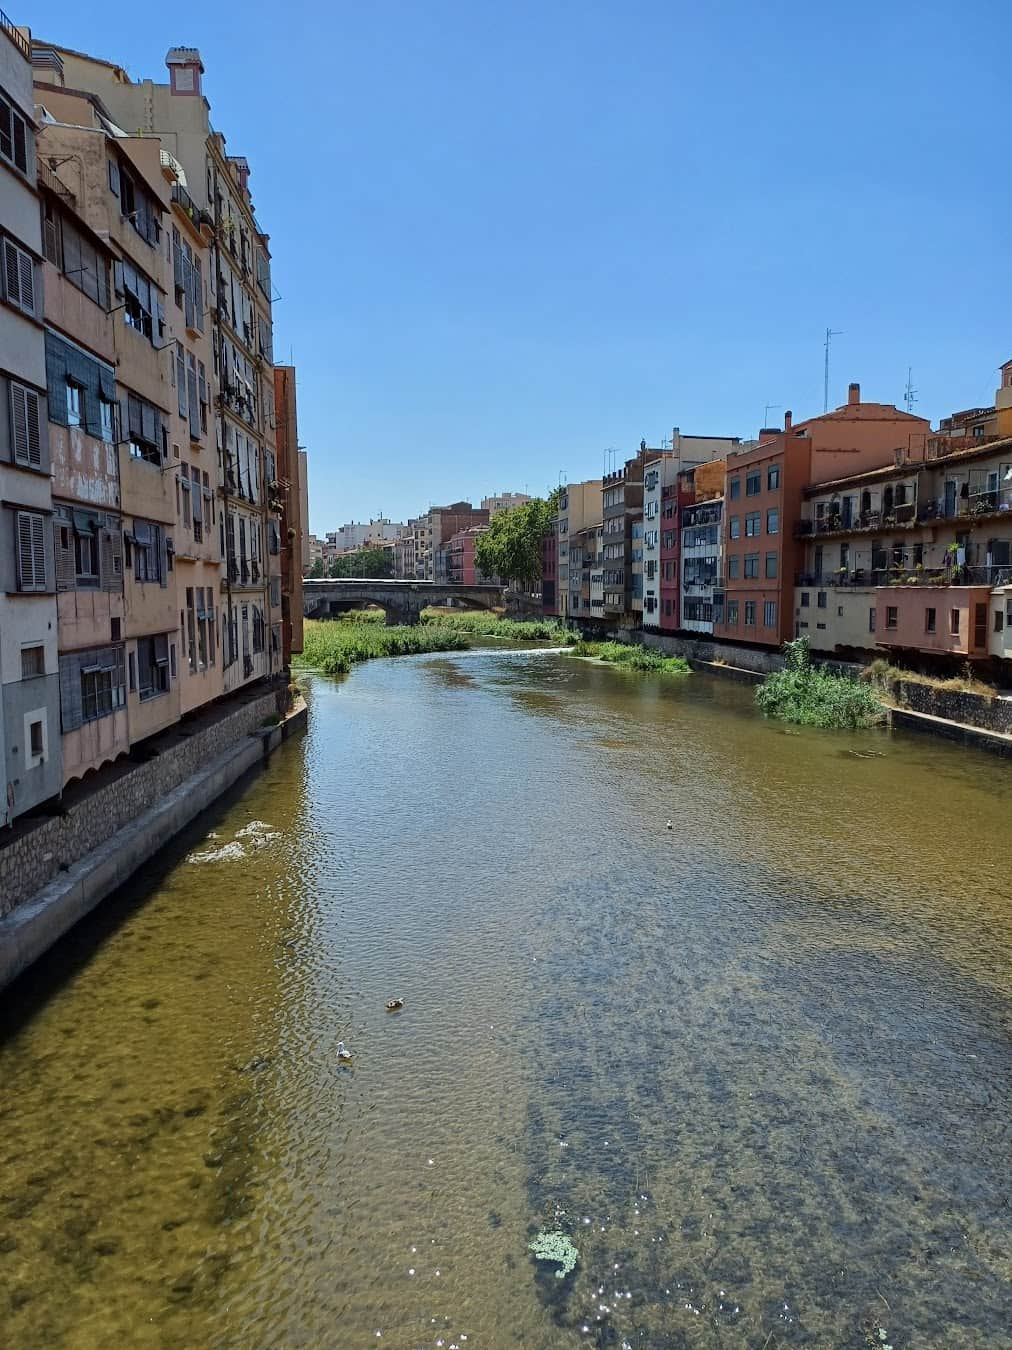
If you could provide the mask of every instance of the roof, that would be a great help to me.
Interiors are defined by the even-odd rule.
[[[1012,450],[1012,436],[990,441],[985,445],[964,450],[959,450],[922,460],[909,460],[899,465],[893,464],[855,474],[842,478],[808,486],[805,490],[805,497],[814,496],[867,482],[873,482],[892,477],[901,477],[928,468],[955,466],[1008,450]]]
[[[888,404],[871,402],[846,403],[832,411],[810,417],[804,421],[793,424],[793,431],[798,432],[815,422],[840,421],[904,420],[924,426],[928,423],[928,419],[912,414]]]

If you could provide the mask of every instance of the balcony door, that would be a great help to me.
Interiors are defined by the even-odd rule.
[[[944,488],[944,518],[950,518],[956,515],[958,484],[956,480],[946,480]]]

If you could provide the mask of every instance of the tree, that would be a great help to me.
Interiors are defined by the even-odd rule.
[[[323,579],[325,576],[325,568],[322,558],[317,558],[313,563],[307,575],[311,579]]]
[[[366,579],[385,578],[392,576],[393,568],[392,551],[387,548],[365,545],[354,552],[339,556],[332,561],[329,574],[331,578],[362,578]]]
[[[494,516],[486,532],[478,537],[475,548],[475,567],[485,576],[498,577],[505,582],[528,587],[542,578],[542,541],[553,530],[561,489],[556,489],[545,498],[534,498],[529,502]]]

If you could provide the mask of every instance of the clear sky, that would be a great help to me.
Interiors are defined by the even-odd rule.
[[[831,405],[844,401],[848,380],[860,380],[864,397],[902,404],[909,365],[920,397],[914,410],[932,419],[993,400],[997,365],[1012,356],[1007,74],[1012,22],[1008,0],[829,0],[356,0],[138,5],[133,1],[12,0],[11,16],[43,37],[119,62],[135,77],[165,79],[164,54],[171,44],[200,46],[214,124],[251,163],[254,203],[274,253],[276,358],[298,366],[300,435],[310,452],[311,524],[316,533],[380,512],[401,520],[435,502],[598,475],[606,446],[633,452],[642,436],[655,445],[671,431],[748,436],[790,406],[797,419],[822,410],[824,329],[843,330],[832,346]]]

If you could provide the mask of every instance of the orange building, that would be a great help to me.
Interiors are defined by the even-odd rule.
[[[274,366],[278,478],[274,485],[275,499],[280,509],[282,655],[284,667],[289,667],[292,652],[301,652],[303,644],[303,587],[302,542],[309,523],[301,517],[307,491],[302,479],[305,457],[299,453],[297,417],[296,375],[294,366]]]
[[[793,579],[795,567],[795,524],[800,515],[801,495],[809,475],[811,439],[792,428],[790,412],[786,413],[784,430],[762,429],[758,445],[727,456],[723,529],[724,603],[715,602],[713,633],[715,637],[777,647],[793,635]]]
[[[784,429],[762,429],[758,445],[728,455],[723,535],[724,571],[724,606],[715,595],[714,637],[776,647],[795,636],[794,576],[798,566],[797,526],[802,514],[802,499],[805,487],[902,462],[924,461],[931,423],[886,404],[861,402],[859,384],[851,383],[847,404],[794,426],[791,413],[786,412]]]

